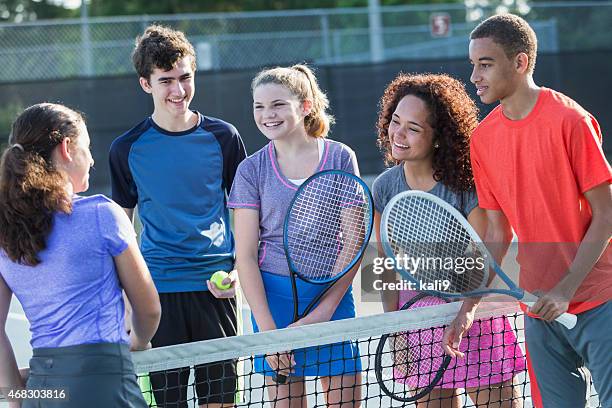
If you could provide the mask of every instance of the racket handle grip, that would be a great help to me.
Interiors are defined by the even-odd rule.
[[[577,322],[577,316],[573,314],[569,313],[563,313],[563,314],[556,318],[555,320],[570,330],[574,328]],[[535,303],[534,301],[523,301],[523,303],[531,308]]]

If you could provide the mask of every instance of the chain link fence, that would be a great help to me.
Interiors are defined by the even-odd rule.
[[[130,57],[135,38],[150,23],[169,25],[185,32],[196,48],[199,70],[233,70],[305,61],[321,65],[409,60],[447,59],[467,56],[468,34],[479,20],[500,10],[478,6],[479,0],[466,0],[466,4],[403,6],[383,6],[374,14],[367,8],[351,8],[283,11],[99,18],[11,24],[0,24],[0,58],[3,68],[0,72],[0,82],[12,82],[62,78],[110,76],[133,72]],[[538,33],[540,53],[554,53],[563,51],[612,49],[609,33],[612,22],[612,1],[599,2],[567,2],[523,4],[518,9]]]

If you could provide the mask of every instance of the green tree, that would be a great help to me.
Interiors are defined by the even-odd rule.
[[[227,0],[223,1],[213,0],[202,0],[195,2],[191,0],[160,0],[153,2],[146,0],[91,0],[90,11],[91,16],[125,15],[144,14],[167,14],[190,13],[236,11],[277,10],[313,8],[348,7],[363,6],[367,5],[367,0],[246,0]]]
[[[195,2],[191,0],[160,0],[153,2],[146,0],[91,0],[90,9],[90,16],[130,15],[139,14],[167,14],[213,12],[236,11],[281,10],[319,8],[358,7],[368,7],[368,0],[226,0],[222,1],[214,0],[202,0]],[[440,3],[457,2],[463,0],[410,0],[409,4],[432,3]],[[406,4],[406,0],[380,0],[380,5],[393,5]]]
[[[157,0],[153,2],[149,0],[88,0],[88,15],[94,16],[137,15],[146,14],[150,15],[165,14],[247,11],[306,9],[316,8],[367,7],[369,0],[220,0]],[[0,22],[21,22],[46,19],[67,18],[77,18],[81,15],[79,8],[73,9],[66,8],[61,5],[61,0],[0,0]],[[458,2],[464,0],[409,0],[409,4]],[[407,4],[406,0],[379,0],[381,5],[394,5]]]
[[[51,0],[40,0],[36,1],[28,0],[0,0],[0,22],[21,22],[45,19],[68,18],[76,17],[80,14],[78,10],[68,9],[57,4]]]

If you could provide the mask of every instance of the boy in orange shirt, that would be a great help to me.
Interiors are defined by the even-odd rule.
[[[528,23],[519,17],[508,14],[491,17],[477,26],[471,34],[469,53],[473,69],[471,78],[483,103],[501,102],[481,123],[471,137],[471,159],[480,207],[486,210],[489,225],[484,241],[497,244],[492,254],[501,262],[511,240],[513,228],[519,239],[520,287],[541,294],[539,301],[528,310],[529,317],[525,317],[525,332],[529,354],[532,385],[539,387],[541,399],[534,393],[536,407],[585,407],[589,381],[581,368],[586,361],[603,407],[612,406],[612,325],[612,250],[609,244],[612,233],[612,208],[611,169],[602,151],[600,127],[594,117],[568,96],[534,84],[533,75],[537,51],[537,38]],[[466,303],[445,335],[445,345],[448,354],[457,355],[459,341],[473,320],[474,302]],[[553,320],[565,312],[578,314],[578,324],[570,331]]]

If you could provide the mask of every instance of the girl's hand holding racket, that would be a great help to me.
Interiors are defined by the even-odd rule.
[[[267,362],[274,371],[283,376],[287,378],[292,374],[294,370],[293,367],[296,365],[293,355],[289,350],[284,352],[280,352],[268,355],[265,357]]]
[[[341,170],[326,170],[317,173],[306,180],[298,189],[290,205],[285,219],[284,228],[283,244],[290,274],[294,304],[294,323],[305,324],[302,320],[315,308],[334,284],[359,264],[372,232],[373,216],[373,201],[368,187],[359,177]],[[321,286],[319,293],[311,299],[305,308],[301,311],[296,278],[305,282]],[[272,378],[278,383],[287,382],[287,376],[280,372]]]

